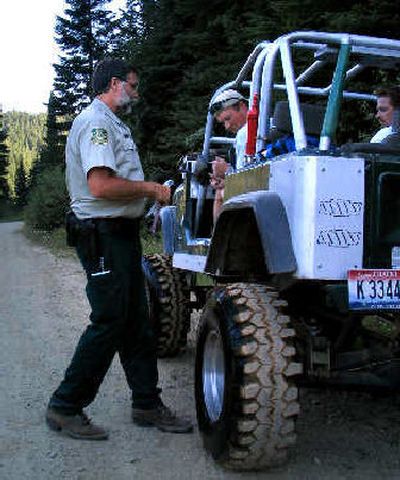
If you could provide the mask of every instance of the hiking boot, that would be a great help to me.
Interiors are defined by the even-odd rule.
[[[175,433],[190,433],[193,429],[193,425],[190,420],[177,417],[176,414],[163,404],[162,404],[156,408],[148,410],[144,409],[132,408],[132,419],[135,424],[148,427],[153,426],[164,432]]]
[[[56,411],[56,410],[49,407],[46,412],[46,420],[47,424],[52,430],[64,432],[67,435],[75,439],[92,440],[105,440],[109,437],[107,431],[101,427],[92,423],[85,413],[82,413],[74,415],[66,415]]]

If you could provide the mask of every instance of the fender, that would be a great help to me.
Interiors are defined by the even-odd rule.
[[[205,272],[220,276],[233,276],[258,277],[273,274],[294,272],[297,267],[292,245],[290,230],[285,208],[278,194],[270,191],[254,191],[231,198],[225,203],[215,226],[206,263]]]

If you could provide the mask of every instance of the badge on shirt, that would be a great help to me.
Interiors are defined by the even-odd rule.
[[[106,129],[102,128],[93,128],[91,134],[91,142],[96,145],[106,145],[108,142],[108,133]]]

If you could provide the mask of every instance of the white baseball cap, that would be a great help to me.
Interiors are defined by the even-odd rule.
[[[210,112],[214,114],[218,112],[223,110],[228,107],[236,104],[240,101],[247,102],[246,98],[242,96],[239,92],[233,89],[227,89],[222,92],[215,97],[212,102],[210,106]]]

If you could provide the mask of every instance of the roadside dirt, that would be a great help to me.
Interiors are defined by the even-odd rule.
[[[72,258],[58,258],[43,248],[32,244],[22,235],[22,223],[2,223],[0,227],[0,335],[0,478],[7,480],[31,479],[44,480],[57,478],[61,480],[196,479],[400,479],[400,397],[396,396],[377,398],[367,394],[304,390],[300,391],[302,412],[298,422],[298,443],[287,467],[267,473],[236,473],[223,471],[205,454],[198,431],[190,435],[164,434],[154,429],[140,428],[130,424],[129,394],[120,365],[116,359],[95,401],[87,411],[96,421],[110,428],[111,436],[107,442],[83,442],[64,437],[48,430],[44,422],[44,412],[49,395],[57,385],[70,359],[80,334],[87,321],[88,307],[84,292],[84,277],[78,261]],[[159,362],[164,401],[178,411],[194,417],[193,378],[194,344],[192,335],[188,351],[180,358]]]

